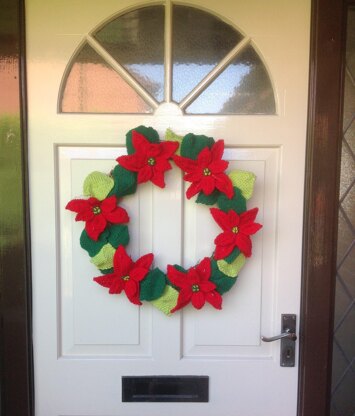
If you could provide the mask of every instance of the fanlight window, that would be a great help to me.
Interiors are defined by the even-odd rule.
[[[59,110],[63,113],[153,113],[162,103],[174,103],[186,114],[275,114],[275,100],[271,81],[265,66],[252,45],[250,38],[244,36],[232,26],[214,15],[194,7],[179,5],[172,5],[168,2],[165,6],[161,5],[142,7],[118,16],[103,25],[87,36],[67,67],[60,94]]]

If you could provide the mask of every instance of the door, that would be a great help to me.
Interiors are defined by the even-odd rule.
[[[139,5],[130,0],[93,2],[45,1],[27,1],[28,78],[30,192],[33,264],[33,308],[36,416],[79,416],[182,415],[296,415],[298,367],[280,367],[280,341],[265,344],[260,337],[280,334],[282,313],[299,314],[300,298],[304,165],[305,156],[310,4],[307,0],[294,3],[279,1],[234,1],[144,2]],[[115,159],[126,152],[125,133],[138,125],[152,126],[163,139],[168,127],[180,136],[190,132],[226,140],[225,158],[230,162],[229,168],[254,172],[257,178],[253,196],[248,202],[248,208],[259,207],[258,220],[264,229],[253,237],[253,255],[242,270],[234,287],[223,296],[223,309],[218,311],[208,305],[199,311],[189,307],[168,317],[149,302],[140,307],[133,305],[123,296],[111,296],[91,280],[99,273],[78,244],[82,227],[65,208],[67,201],[81,195],[84,178],[92,171],[109,172],[116,164]],[[180,264],[187,269],[214,251],[213,241],[219,230],[206,207],[184,197],[185,187],[179,169],[175,168],[166,175],[166,189],[145,184],[121,203],[129,211],[131,240],[127,249],[134,259],[149,252],[155,253],[155,265],[165,270],[167,264]],[[122,402],[122,376],[177,376],[207,376],[209,381],[209,402]]]

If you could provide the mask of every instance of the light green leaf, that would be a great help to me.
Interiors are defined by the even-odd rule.
[[[230,277],[237,277],[237,276],[244,265],[246,261],[246,260],[245,256],[241,253],[232,263],[228,264],[226,261],[222,260],[218,260],[217,263],[219,270],[226,275]]]
[[[243,196],[246,200],[250,199],[253,193],[254,185],[256,178],[256,177],[253,173],[245,171],[237,170],[230,172],[228,176],[229,176],[231,180],[233,185],[241,190]]]
[[[83,192],[85,196],[90,196],[96,198],[101,201],[105,199],[113,187],[114,185],[114,180],[109,176],[101,172],[96,171],[89,174],[86,178],[84,182],[83,188]]]
[[[171,129],[168,128],[166,131],[165,136],[165,140],[168,141],[174,141],[179,142],[179,146],[175,154],[180,155],[180,148],[183,138],[183,136],[178,135],[174,133]]]
[[[91,262],[100,269],[109,269],[113,267],[113,259],[116,249],[109,243],[102,247],[98,254],[91,258]]]
[[[154,305],[154,306],[167,315],[171,315],[170,311],[176,306],[179,293],[179,292],[167,284],[161,297],[150,302]]]

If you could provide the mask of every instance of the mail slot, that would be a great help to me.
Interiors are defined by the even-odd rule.
[[[122,376],[122,402],[209,402],[209,376],[189,376]]]

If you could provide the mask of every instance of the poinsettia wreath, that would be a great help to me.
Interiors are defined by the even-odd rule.
[[[71,200],[65,208],[76,213],[75,221],[85,221],[85,227],[80,238],[80,246],[87,251],[93,264],[100,270],[101,275],[93,279],[97,284],[109,289],[110,294],[125,293],[130,302],[139,306],[144,301],[149,301],[164,313],[170,315],[191,303],[197,309],[201,309],[207,302],[217,309],[222,309],[222,295],[230,290],[246,260],[252,253],[252,244],[250,236],[256,233],[262,226],[254,221],[258,212],[258,207],[247,211],[246,202],[252,195],[255,179],[254,173],[237,170],[227,173],[228,162],[222,159],[224,151],[224,141],[201,135],[188,134],[183,137],[177,135],[168,128],[164,142],[160,140],[157,131],[150,127],[140,126],[129,131],[126,136],[127,155],[118,157],[116,166],[109,175],[96,171],[88,175],[84,182],[83,191],[86,198]],[[222,231],[214,240],[215,250],[211,257],[206,257],[189,269],[185,269],[179,265],[168,265],[166,272],[152,266],[154,258],[153,253],[146,254],[134,261],[125,250],[129,242],[129,216],[126,210],[119,205],[125,196],[135,193],[138,185],[149,181],[161,188],[165,187],[164,174],[172,168],[171,160],[184,172],[184,180],[190,183],[186,193],[188,200],[197,194],[196,203],[211,206],[210,213]]]

